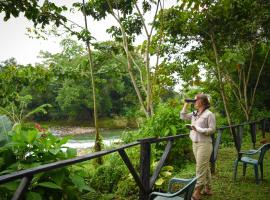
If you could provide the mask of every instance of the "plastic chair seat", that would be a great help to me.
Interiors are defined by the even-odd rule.
[[[242,157],[241,160],[243,162],[255,165],[258,164],[258,160],[248,157]]]

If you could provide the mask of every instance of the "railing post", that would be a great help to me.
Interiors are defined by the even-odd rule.
[[[210,159],[210,169],[212,174],[216,173],[215,172],[215,157],[214,159],[215,151],[215,147],[216,139],[213,133],[211,136],[213,149]]]
[[[211,135],[213,147],[213,149],[210,160],[211,166],[211,173],[213,173],[214,175],[215,171],[215,163],[217,158],[218,148],[219,150],[219,145],[221,141],[221,137],[222,135],[223,129],[218,129],[218,133],[216,139],[213,133],[212,135]]]
[[[163,167],[167,157],[168,157],[169,154],[172,147],[173,140],[169,140],[166,146],[165,150],[162,155],[160,160],[151,178],[150,179],[150,188],[151,190],[162,168]]]
[[[250,123],[250,132],[253,145],[254,150],[255,149],[256,139],[256,123],[254,122],[252,123]]]
[[[148,138],[146,139],[139,140],[141,144],[140,155],[140,176],[142,184],[144,188],[144,190],[141,190],[140,188],[140,192],[139,199],[142,200],[148,200],[148,197],[151,190],[150,185],[150,168],[151,150],[151,145],[150,141],[156,138]]]
[[[32,178],[32,176],[30,176],[22,178],[21,182],[19,186],[14,194],[12,198],[12,200],[20,200],[25,198],[23,197],[25,193],[27,190],[27,189],[31,182]]]
[[[243,133],[243,128],[240,124],[239,126],[236,126],[232,127],[232,131],[235,145],[236,149],[238,153],[240,152],[241,148]],[[240,125],[240,129],[239,127]]]
[[[264,119],[261,121],[261,125],[262,137],[265,138],[266,124],[266,119]]]

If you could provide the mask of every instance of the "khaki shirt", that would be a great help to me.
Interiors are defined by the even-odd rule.
[[[191,125],[195,127],[197,131],[191,130],[190,133],[190,137],[193,142],[212,142],[210,135],[214,133],[216,129],[216,121],[215,116],[212,112],[207,109],[203,112],[203,113],[197,116],[194,116],[193,113],[187,113],[186,110],[182,110],[180,113],[180,118],[184,120],[191,120]]]

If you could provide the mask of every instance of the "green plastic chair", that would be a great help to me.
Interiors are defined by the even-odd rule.
[[[170,192],[166,193],[156,192],[152,192],[149,197],[149,200],[189,200],[191,199],[197,180],[196,176],[195,178],[189,179],[172,178],[169,182],[168,191]],[[176,183],[186,184],[184,187],[179,190],[175,192],[172,191],[173,187],[171,186]]]
[[[246,169],[248,164],[253,165],[255,176],[256,182],[258,185],[260,181],[259,178],[258,168],[260,167],[261,179],[262,181],[263,177],[263,161],[266,151],[270,149],[270,143],[266,143],[268,144],[265,144],[258,149],[256,150],[243,151],[239,152],[238,159],[235,160],[234,165],[234,182],[236,179],[238,163],[238,162],[242,162],[243,164],[243,175],[244,177],[246,173]],[[252,158],[251,156],[255,155],[257,154],[259,155],[258,159]],[[244,156],[245,155],[247,156]]]

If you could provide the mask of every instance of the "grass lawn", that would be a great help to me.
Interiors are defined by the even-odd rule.
[[[242,175],[242,163],[239,163],[238,168],[237,179],[235,183],[233,180],[233,163],[236,157],[236,151],[234,147],[222,147],[219,149],[218,156],[216,166],[216,173],[212,175],[212,186],[214,194],[213,196],[202,196],[202,200],[208,199],[211,200],[270,200],[270,151],[266,152],[264,160],[264,179],[258,186],[255,182],[255,178],[253,168],[250,164],[247,168],[246,176],[244,178]],[[177,173],[176,177],[190,178],[190,177],[194,176],[195,170],[195,164],[190,164],[182,171]],[[250,149],[242,147],[243,150]]]
[[[225,148],[221,148],[219,152],[216,167],[216,172],[212,178],[212,182],[214,194],[211,198],[204,197],[203,199],[220,200],[224,200],[228,199],[233,200],[270,200],[270,151],[266,152],[264,160],[264,180],[258,186],[255,182],[255,179],[253,167],[250,164],[247,168],[247,172],[245,177],[243,177],[242,172],[242,163],[239,163],[238,169],[237,178],[235,182],[233,180],[233,162],[236,157],[236,152],[235,148]]]

